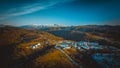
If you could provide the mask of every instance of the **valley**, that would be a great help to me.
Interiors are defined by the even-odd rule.
[[[119,63],[120,63],[119,56],[120,58],[119,33],[119,26],[95,26],[90,25],[92,26],[85,26],[57,27],[50,27],[46,29],[41,29],[25,28],[9,26],[0,27],[0,37],[1,35],[0,42],[0,51],[2,55],[3,56],[0,56],[2,64],[1,63],[1,67],[6,68],[107,68],[105,67],[112,68],[116,67],[115,68],[120,67]]]

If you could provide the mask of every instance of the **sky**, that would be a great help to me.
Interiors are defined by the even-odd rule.
[[[120,0],[0,0],[0,24],[5,24],[21,26],[22,25],[39,24],[55,24],[72,25],[102,25],[107,24],[116,25],[120,24]]]

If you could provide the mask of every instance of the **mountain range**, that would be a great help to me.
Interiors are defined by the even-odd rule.
[[[35,24],[31,25],[26,25],[20,26],[20,28],[33,29],[44,29],[54,27],[64,27],[64,25],[58,24]]]
[[[91,55],[88,54],[93,51],[94,52],[96,53],[97,52],[90,49],[91,50],[82,50],[84,51],[78,50],[72,47],[71,49],[65,50],[63,50],[61,53],[59,50],[55,48],[55,47],[57,43],[62,41],[64,42],[67,40],[69,43],[70,41],[75,42],[83,41],[90,42],[95,42],[101,44],[99,45],[108,46],[106,47],[111,46],[116,48],[120,48],[120,39],[119,35],[120,35],[119,29],[120,31],[120,26],[118,25],[114,26],[108,25],[93,25],[75,26],[66,26],[54,24],[52,25],[32,25],[18,26],[4,25],[0,25],[0,53],[2,54],[0,57],[1,62],[1,67],[6,68],[47,68],[79,68],[69,60],[71,58],[67,58],[65,54],[63,53],[62,52],[64,51],[70,56],[77,62],[81,64],[82,64],[83,68],[94,68],[95,65],[96,67],[99,68],[99,66],[92,58],[91,60]],[[42,45],[37,49],[31,47],[37,44],[38,44]],[[104,49],[102,52],[104,53],[108,51],[108,49]],[[116,55],[116,52],[115,53]]]

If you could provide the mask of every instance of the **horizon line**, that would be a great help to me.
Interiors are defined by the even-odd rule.
[[[102,26],[106,25],[111,26],[120,26],[120,24],[83,24],[79,25],[81,24],[75,25],[68,25],[60,24],[56,24],[58,25],[65,26],[63,27],[68,26],[94,26],[92,25],[97,26]],[[24,26],[35,25],[39,25],[37,26],[42,25],[56,25],[54,24],[30,24],[22,25],[18,25],[6,24],[0,24],[0,25],[11,26],[17,27]]]

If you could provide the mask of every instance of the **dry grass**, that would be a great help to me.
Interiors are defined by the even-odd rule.
[[[86,33],[87,36],[93,39],[99,40],[100,38],[101,40],[101,37],[96,35],[94,35],[90,33]]]
[[[39,56],[35,61],[35,67],[37,67],[40,68],[38,67],[43,68],[76,68],[76,66],[72,64],[72,63],[64,54],[59,51],[55,49],[52,50],[48,53],[42,56]]]

